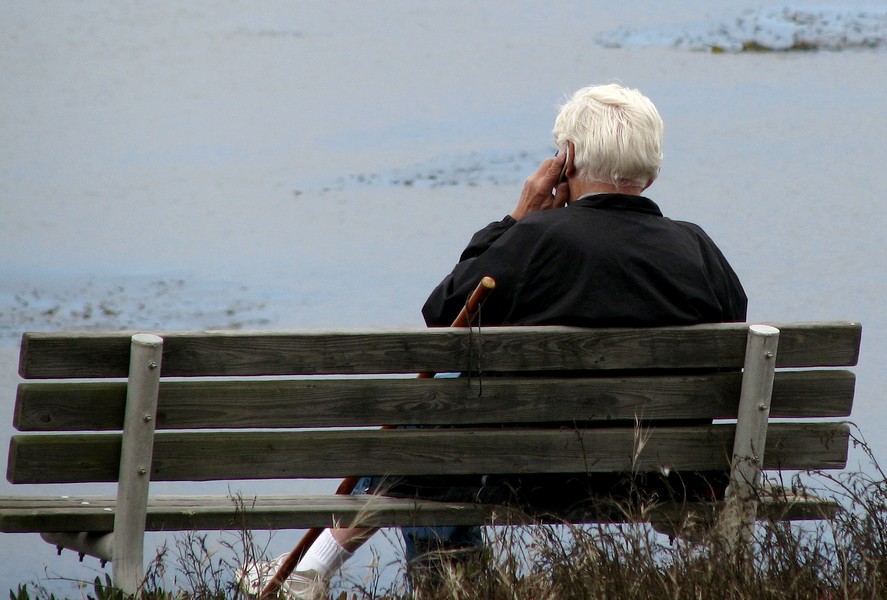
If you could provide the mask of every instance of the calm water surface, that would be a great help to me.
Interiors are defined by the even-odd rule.
[[[0,447],[5,455],[15,388],[18,338],[22,330],[112,327],[379,327],[421,324],[419,307],[475,230],[510,211],[524,177],[551,151],[550,128],[562,95],[589,83],[617,80],[642,89],[656,102],[666,122],[666,160],[661,179],[649,191],[668,216],[700,223],[718,243],[746,284],[752,320],[854,319],[864,323],[855,420],[880,457],[887,457],[887,422],[880,404],[885,389],[887,253],[884,248],[887,126],[880,100],[887,96],[887,55],[880,50],[811,53],[715,54],[660,47],[601,48],[595,36],[625,27],[660,28],[715,22],[757,5],[750,2],[637,2],[631,10],[603,2],[527,3],[450,3],[432,8],[399,1],[342,9],[310,1],[258,6],[249,1],[138,4],[101,1],[26,3],[3,0],[0,28],[0,137],[0,240]],[[99,563],[66,553],[60,558],[36,536],[1,536],[0,590],[37,578],[66,590],[48,577],[91,578]],[[271,554],[288,551],[298,535],[282,531],[269,542]],[[286,491],[294,485],[272,482],[241,491]],[[1,482],[0,493],[36,493]],[[334,484],[301,485],[299,491],[334,488]],[[354,561],[357,571],[372,558],[368,551]],[[224,494],[225,482],[200,487]]]

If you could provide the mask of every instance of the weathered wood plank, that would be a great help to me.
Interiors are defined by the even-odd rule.
[[[629,470],[654,471],[665,465],[678,470],[703,470],[728,468],[735,427],[728,425],[687,427],[662,427],[643,433],[649,437],[635,463],[631,463],[637,443],[632,428],[570,430],[532,429],[461,429],[301,431],[188,432],[156,434],[151,481],[187,481],[280,478],[323,478],[362,475],[403,474],[608,472]],[[114,434],[78,434],[50,436],[37,434],[12,437],[7,475],[12,483],[61,483],[117,480],[121,436]],[[772,424],[767,442],[765,468],[803,469],[812,468],[843,468],[846,462],[849,432],[846,425],[833,423],[789,424]]]
[[[480,389],[477,379],[373,379],[166,381],[161,383],[156,429],[346,427],[370,426],[386,424],[409,425],[569,422],[574,420],[695,419],[735,419],[741,379],[739,372],[691,376],[566,378],[484,378]],[[97,431],[121,429],[127,388],[124,382],[21,383],[14,416],[15,427],[21,431]],[[843,417],[851,413],[855,382],[854,373],[840,369],[779,372],[774,387],[771,416],[780,418]]]
[[[373,496],[315,496],[294,495],[290,496],[246,496],[235,498],[220,496],[158,496],[150,498],[147,512],[146,531],[154,531],[267,529],[272,530],[295,529],[336,524],[374,526],[446,525],[467,525],[481,523],[509,525],[536,522],[560,522],[558,517],[532,516],[500,506],[411,500]],[[79,496],[75,497],[0,497],[0,531],[11,533],[42,532],[110,531],[113,526],[115,499],[110,497]],[[785,520],[822,518],[834,513],[837,504],[828,500],[810,499],[803,502],[766,502],[759,507],[759,517]],[[653,521],[681,523],[685,514],[692,513],[702,520],[713,519],[718,505],[689,503],[680,505],[664,504],[651,509],[649,516]],[[573,522],[617,521],[628,514],[600,506],[598,510],[591,507],[581,514],[570,515]]]
[[[459,522],[482,522],[496,507],[454,503],[442,503],[370,496],[331,495],[327,496],[294,496],[235,498],[219,496],[175,497],[153,497],[149,500],[146,531],[169,531],[211,529],[290,529],[314,526],[329,526],[335,523],[372,526],[381,525],[391,526],[440,523],[452,519]],[[110,497],[77,498],[73,501],[69,499],[36,499],[29,502],[6,502],[7,498],[0,498],[0,531],[13,532],[44,531],[111,531],[116,502]]]
[[[747,326],[741,323],[646,329],[588,329],[553,327],[484,328],[482,336],[464,329],[391,330],[368,332],[279,331],[275,332],[156,332],[164,338],[163,376],[239,376],[337,373],[458,372],[471,368],[470,356],[481,356],[486,371],[545,370],[559,369],[596,370],[636,368],[739,367],[742,363]],[[20,374],[26,378],[62,378],[125,377],[128,369],[128,339],[133,332],[107,333],[74,332],[70,333],[25,333],[20,358]],[[773,324],[782,330],[778,366],[850,366],[857,362],[862,328],[856,322]],[[477,344],[469,353],[469,343]]]

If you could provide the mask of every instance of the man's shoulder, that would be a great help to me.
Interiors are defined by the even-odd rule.
[[[669,219],[666,220],[670,221],[676,227],[689,233],[711,244],[714,244],[714,242],[702,227],[695,223],[688,221]]]
[[[578,212],[567,207],[563,207],[542,211],[534,212],[527,215],[516,224],[528,228],[548,227],[558,223],[567,222],[573,222],[582,217]]]

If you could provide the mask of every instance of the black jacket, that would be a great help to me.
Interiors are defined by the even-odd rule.
[[[748,302],[740,281],[716,245],[698,225],[665,218],[655,203],[645,197],[616,194],[601,194],[580,198],[565,208],[532,213],[519,222],[508,216],[476,233],[454,269],[431,294],[422,310],[426,323],[431,326],[449,326],[480,279],[488,274],[496,280],[497,288],[482,310],[482,325],[502,325],[645,326],[744,321]]]

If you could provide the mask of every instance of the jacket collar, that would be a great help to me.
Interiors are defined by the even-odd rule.
[[[639,196],[614,193],[604,193],[600,194],[590,194],[580,197],[570,204],[570,206],[592,208],[610,210],[623,210],[637,212],[662,217],[663,215],[657,204],[651,200],[643,196]]]

